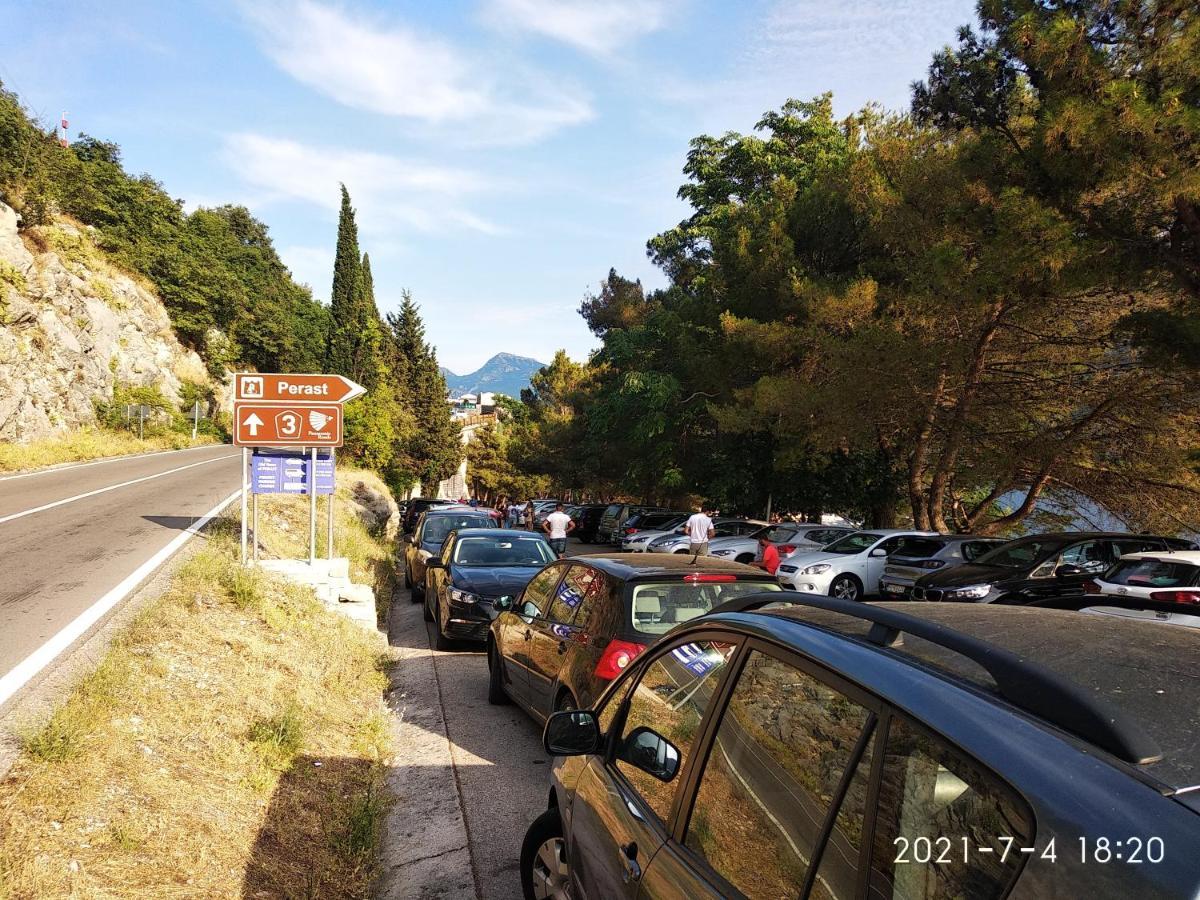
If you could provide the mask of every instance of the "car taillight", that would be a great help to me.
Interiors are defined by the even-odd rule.
[[[1087,579],[1082,585],[1084,593],[1087,595],[1099,595],[1103,594],[1103,590],[1097,581],[1093,579]]]
[[[786,545],[786,544],[777,548],[777,550],[781,555],[785,555],[790,554],[794,552],[796,548],[794,545]]]
[[[690,573],[683,578],[684,583],[690,584],[705,583],[728,583],[737,581],[737,576],[732,574]]]
[[[635,534],[639,529],[632,527],[626,527],[624,530],[626,534]]]
[[[1184,604],[1200,604],[1200,591],[1196,590],[1169,590],[1167,591],[1155,591],[1150,593],[1149,599],[1153,600]]]
[[[637,656],[644,650],[646,645],[614,639],[605,648],[595,668],[595,675],[600,678],[610,680],[619,676]]]
[[[924,560],[918,563],[918,567],[925,569],[936,569],[940,568],[944,565],[944,561],[936,560]]]

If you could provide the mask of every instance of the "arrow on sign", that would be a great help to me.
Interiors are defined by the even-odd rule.
[[[251,437],[257,436],[259,428],[264,424],[263,420],[259,418],[256,414],[252,412],[249,417],[243,420],[243,424],[248,428]]]

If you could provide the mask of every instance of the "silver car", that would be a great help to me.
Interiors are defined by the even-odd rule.
[[[757,520],[735,519],[715,519],[714,524],[715,537],[710,543],[710,554],[714,542],[718,539],[739,537],[759,531],[766,523]],[[647,552],[688,553],[690,541],[686,533],[670,533],[651,541],[646,549]]]
[[[1007,542],[1005,539],[976,537],[971,535],[943,535],[934,537],[912,537],[903,539],[898,548],[889,557],[880,581],[880,594],[885,599],[906,600],[910,598],[912,586],[918,578],[931,572],[965,564],[973,561],[983,554]]]
[[[759,540],[764,537],[778,549],[781,558],[793,552],[818,549],[848,534],[853,533],[855,529],[847,527],[823,525],[819,523],[793,523],[789,522],[768,526],[747,535],[714,539],[710,544],[710,555],[742,563],[754,562],[760,558]]]
[[[652,528],[636,532],[623,538],[621,542],[621,549],[626,552],[647,552],[650,543],[659,538],[672,536],[680,533],[682,526],[687,520],[688,516],[679,516],[673,519]]]

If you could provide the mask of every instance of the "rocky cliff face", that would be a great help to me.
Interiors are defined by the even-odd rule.
[[[62,221],[24,236],[18,233],[16,213],[0,202],[0,440],[28,441],[94,423],[94,400],[111,400],[115,384],[156,387],[169,399],[177,403],[183,380],[208,383],[207,371],[197,354],[184,348],[174,336],[166,310],[150,288],[108,264],[93,243],[87,230]]]

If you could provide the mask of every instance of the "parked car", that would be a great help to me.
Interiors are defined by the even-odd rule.
[[[1159,591],[1157,597],[1150,598],[1133,595],[1095,594],[1073,595],[1036,601],[1027,605],[1036,608],[1070,609],[1089,615],[1100,615],[1139,620],[1164,626],[1200,629],[1200,602],[1195,591]]]
[[[766,524],[760,521],[736,518],[714,518],[714,540],[722,538],[744,536],[758,531]],[[679,530],[650,541],[647,547],[647,552],[660,553],[676,553],[685,554],[689,552],[690,540],[685,532]],[[710,541],[710,552],[712,545]]]
[[[1025,603],[1048,597],[1084,593],[1086,584],[1127,554],[1171,549],[1178,539],[1136,534],[1100,532],[1063,532],[1021,537],[984,554],[971,563],[921,576],[912,587],[912,600],[984,603]]]
[[[710,554],[725,559],[732,559],[738,562],[749,563],[760,558],[759,540],[764,537],[773,545],[782,557],[801,550],[815,550],[854,532],[854,528],[838,526],[828,526],[815,523],[780,523],[756,530],[744,535],[717,538],[710,542]]]
[[[606,504],[581,504],[570,514],[577,527],[571,534],[584,543],[597,543],[597,531],[602,517],[607,508]]]
[[[607,505],[602,515],[594,538],[597,543],[620,544],[621,529],[627,519],[635,514],[652,511],[656,512],[667,511],[660,507],[619,503]]]
[[[888,558],[880,584],[880,594],[885,599],[903,600],[908,599],[913,585],[917,579],[934,571],[940,571],[974,561],[983,554],[1007,542],[1005,539],[979,537],[968,535],[945,535],[934,537],[916,537],[903,539],[898,548]]]
[[[412,533],[404,538],[405,587],[411,589],[410,600],[415,603],[422,601],[424,593],[427,561],[441,553],[443,543],[450,532],[463,528],[491,528],[495,521],[484,511],[479,511],[466,507],[456,506],[451,509],[429,508],[419,517]]]
[[[409,499],[406,503],[401,524],[403,533],[411,533],[420,514],[431,508],[442,506],[458,505],[456,501],[446,499],[418,497]]]
[[[687,520],[690,514],[678,512],[646,512],[629,517],[622,526],[620,545],[626,552],[644,552],[652,534],[656,537],[673,532],[682,527]]]
[[[1125,554],[1107,571],[1093,579],[1094,585],[1085,585],[1085,592],[1090,593],[1155,600],[1169,603],[1200,605],[1200,551],[1170,550],[1165,551]]]
[[[518,599],[493,603],[499,613],[491,625],[488,644],[489,702],[502,703],[512,698],[539,722],[555,710],[591,705],[607,683],[621,673],[649,644],[673,628],[736,596],[780,588],[765,572],[755,568],[708,559],[691,560],[672,556],[650,554],[634,558],[598,555],[568,558],[550,565],[533,578]]]
[[[426,561],[426,587],[424,593],[424,614],[426,621],[435,622],[436,650],[448,650],[455,640],[486,642],[488,627],[495,616],[494,605],[499,598],[510,600],[520,594],[531,579],[546,565],[557,558],[544,537],[527,532],[493,528],[465,528],[448,533],[440,554]]]
[[[848,600],[860,600],[878,594],[880,580],[888,558],[906,538],[938,536],[936,532],[888,529],[853,532],[818,550],[795,552],[782,560],[776,574],[784,588],[807,593],[826,594]]]
[[[1200,895],[1200,791],[1196,790],[1200,732],[1194,725],[1200,682],[1183,674],[1200,669],[1200,645],[1189,631],[1116,618],[1032,608],[859,603],[793,594],[796,606],[741,612],[755,597],[689,623],[637,659],[590,709],[555,713],[544,726],[543,745],[554,759],[547,809],[529,826],[519,864],[525,896],[590,898],[679,897],[963,898],[997,900],[1004,897],[1191,898]]]
[[[626,552],[647,552],[651,543],[660,538],[683,533],[683,526],[689,516],[685,514],[677,516],[663,523],[658,526],[639,530],[622,538],[621,543],[622,550]]]

